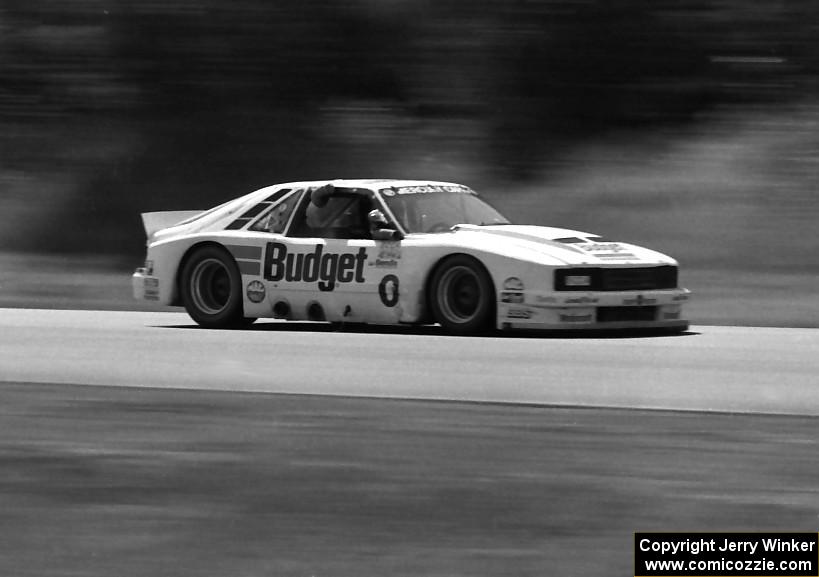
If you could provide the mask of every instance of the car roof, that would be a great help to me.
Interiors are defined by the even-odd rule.
[[[429,185],[444,186],[454,186],[463,187],[464,185],[452,182],[429,180],[422,180],[373,178],[371,179],[341,179],[285,182],[270,185],[236,198],[224,204],[225,211],[233,212],[237,206],[243,206],[255,203],[269,195],[274,191],[285,189],[317,188],[328,184],[341,188],[362,188],[376,190],[384,189],[393,187],[397,188],[404,187]]]
[[[457,185],[457,183],[431,180],[422,180],[374,178],[370,179],[342,179],[303,181],[283,183],[274,185],[278,187],[284,186],[295,187],[309,187],[320,186],[331,184],[338,187],[351,188],[365,187],[366,188],[378,188],[399,187],[423,185]]]
[[[341,179],[285,182],[267,186],[228,201],[216,207],[212,208],[180,224],[186,224],[190,221],[199,220],[204,216],[210,215],[206,222],[206,226],[218,228],[222,225],[231,222],[239,214],[276,193],[285,189],[293,189],[316,188],[329,184],[341,188],[360,188],[378,190],[393,187],[403,187],[429,185],[450,186],[464,186],[456,183],[428,180],[421,180],[373,178],[371,179]]]

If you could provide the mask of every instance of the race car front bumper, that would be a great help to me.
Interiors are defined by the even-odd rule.
[[[689,325],[683,314],[683,306],[691,297],[687,288],[639,292],[609,292],[525,294],[519,303],[503,301],[498,303],[498,329],[569,330],[630,329],[686,329]]]

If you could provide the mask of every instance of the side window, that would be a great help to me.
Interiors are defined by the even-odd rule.
[[[250,230],[261,232],[275,233],[279,234],[283,233],[287,223],[299,199],[301,191],[297,190],[287,198],[271,208],[256,221],[250,228]]]
[[[290,235],[296,237],[306,237],[351,239],[370,238],[369,227],[367,216],[373,205],[372,200],[367,196],[357,193],[337,193],[332,196],[321,206],[308,202],[296,213]]]
[[[260,214],[264,212],[273,204],[290,192],[291,189],[278,189],[264,200],[249,208],[237,218],[225,227],[225,230],[238,230],[242,229],[255,218]]]

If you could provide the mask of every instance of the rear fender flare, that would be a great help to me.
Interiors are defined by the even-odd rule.
[[[226,247],[219,243],[212,241],[204,241],[193,244],[189,247],[180,259],[174,274],[173,293],[171,302],[172,306],[182,306],[181,287],[182,280],[181,276],[187,262],[191,255],[197,250],[206,246],[213,246],[227,251]]]

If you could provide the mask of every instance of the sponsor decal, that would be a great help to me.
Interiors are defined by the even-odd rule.
[[[627,248],[618,243],[606,243],[592,242],[590,243],[574,245],[582,250],[600,258],[612,259],[614,260],[619,259],[628,260],[626,259],[636,258],[634,254],[630,253]]]
[[[395,188],[390,188],[382,189],[381,192],[386,196],[390,196],[410,194],[421,194],[447,192],[454,192],[470,194],[476,194],[471,189],[463,185],[419,185],[415,186],[411,186]]]
[[[143,297],[145,300],[158,301],[159,299],[159,279],[155,277],[144,277],[143,280]]]
[[[586,314],[560,314],[559,317],[560,321],[569,323],[576,322],[592,322],[592,316],[591,312]]]
[[[373,266],[377,268],[398,268],[398,262],[401,258],[401,244],[398,242],[388,242],[382,242],[377,244],[378,254],[374,262],[370,262],[368,266]]]
[[[246,293],[250,301],[254,303],[259,303],[263,301],[266,293],[264,284],[259,281],[251,281],[247,286]]]
[[[597,253],[597,252],[608,253],[618,253],[626,251],[626,248],[617,243],[586,243],[578,245],[580,246],[578,247],[588,252]]]
[[[599,299],[595,297],[583,296],[582,297],[568,298],[564,300],[564,304],[594,304],[599,302]]]
[[[551,296],[547,296],[537,295],[534,300],[538,303],[553,304],[558,302],[558,298]]]
[[[532,311],[526,309],[510,308],[506,313],[507,318],[524,319],[530,319],[532,316]]]
[[[278,242],[267,242],[264,260],[264,278],[269,281],[276,281],[317,283],[319,290],[326,292],[333,291],[338,283],[365,283],[363,271],[367,255],[366,249],[362,247],[355,253],[324,253],[324,245],[317,245],[312,253],[290,253],[286,245]]]
[[[505,291],[501,293],[501,302],[507,303],[520,304],[524,302],[524,297],[523,293],[515,292],[507,292]]]
[[[503,289],[507,291],[524,291],[524,285],[522,281],[517,277],[508,277],[503,283]]]
[[[398,303],[399,297],[399,281],[398,277],[390,273],[381,279],[378,289],[381,302],[388,307],[393,307]]]
[[[401,259],[401,243],[393,241],[386,241],[378,243],[378,252],[377,259],[382,260],[397,260]]]
[[[523,295],[524,286],[523,282],[517,277],[510,277],[503,281],[503,291],[501,294],[501,301],[505,303],[512,303],[519,304],[524,302],[524,293]]]
[[[657,303],[657,299],[653,298],[647,298],[642,295],[638,295],[637,297],[625,299],[623,301],[623,305],[636,306],[653,305]]]

